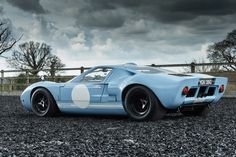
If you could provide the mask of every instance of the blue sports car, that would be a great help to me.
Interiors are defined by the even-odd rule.
[[[61,112],[64,113],[87,114],[111,114],[127,115],[133,119],[141,121],[142,120],[155,120],[160,119],[164,116],[166,112],[180,112],[185,115],[204,115],[209,110],[209,106],[214,104],[221,98],[225,91],[227,84],[227,78],[210,76],[209,75],[193,73],[185,74],[176,73],[158,68],[146,66],[138,66],[134,64],[125,64],[123,65],[97,66],[87,71],[65,83],[58,83],[46,81],[42,81],[31,85],[25,89],[21,96],[21,101],[24,107],[39,116],[54,116]]]

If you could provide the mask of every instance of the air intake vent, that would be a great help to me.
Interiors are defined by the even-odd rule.
[[[215,89],[217,88],[213,87],[209,87],[207,94],[207,96],[213,96],[215,92]]]
[[[186,77],[189,76],[190,78],[191,75],[184,74],[180,74],[176,73],[177,74],[168,74],[170,75],[182,77]]]
[[[194,97],[196,93],[197,89],[198,88],[191,88],[189,91],[187,96],[185,97]]]

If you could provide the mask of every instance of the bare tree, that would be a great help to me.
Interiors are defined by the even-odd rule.
[[[49,70],[49,74],[53,79],[55,76],[57,71],[61,68],[65,66],[65,64],[63,64],[59,57],[58,57],[55,55],[51,55],[48,60],[47,65],[46,65]]]
[[[224,66],[223,67],[225,70],[230,71],[236,71],[236,30],[233,30],[233,31],[227,34],[226,39],[222,40],[224,41],[217,42],[212,45],[209,46],[207,52],[208,50],[208,56],[207,56],[209,60],[213,63],[219,63],[221,62],[232,63],[232,65]]]
[[[20,37],[19,39],[15,39],[12,34],[12,30],[11,30],[9,21],[5,20],[1,20],[0,23],[0,56],[5,52],[11,49],[16,43],[16,42],[20,40]]]
[[[51,47],[48,45],[44,43],[42,43],[30,41],[31,42],[22,43],[24,44],[19,45],[20,51],[14,51],[11,57],[7,60],[10,65],[15,68],[18,69],[22,70],[29,69],[29,73],[34,76],[35,76],[41,71],[48,66],[51,61],[53,55],[51,53]],[[55,63],[54,63],[55,65],[57,64]]]

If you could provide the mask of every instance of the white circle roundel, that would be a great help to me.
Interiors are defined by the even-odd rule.
[[[89,106],[90,100],[90,96],[88,88],[87,89],[86,85],[80,84],[78,85],[77,85],[72,89],[72,93],[71,94],[72,100],[75,105],[78,105],[78,107],[83,108],[87,108]]]

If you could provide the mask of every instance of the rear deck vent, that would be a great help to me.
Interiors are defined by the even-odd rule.
[[[194,97],[196,93],[197,89],[198,88],[191,88],[189,91],[187,96],[185,97]]]
[[[217,88],[213,87],[209,87],[207,94],[207,96],[213,96],[215,92],[215,89]]]
[[[193,75],[184,74],[176,73],[170,73],[169,75],[177,76],[182,77],[184,77],[189,76],[189,77]]]
[[[206,96],[206,91],[207,87],[205,86],[201,86],[198,93],[197,97],[202,97]]]

